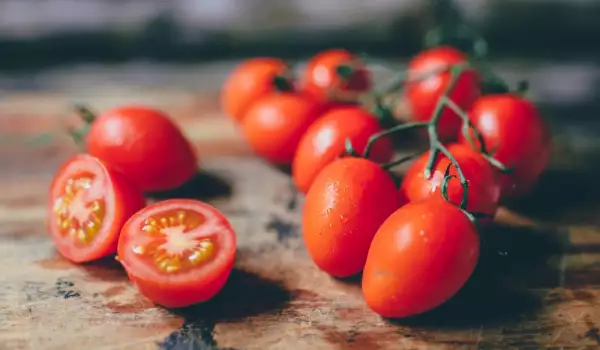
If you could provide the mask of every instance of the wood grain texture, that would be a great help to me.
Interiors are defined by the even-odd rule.
[[[60,117],[68,114],[68,98],[59,94],[19,94],[0,101],[0,131],[19,136],[19,140],[7,139],[0,147],[0,350],[143,349],[362,349],[600,349],[600,236],[597,192],[587,174],[573,167],[558,148],[557,160],[531,198],[500,211],[497,225],[483,233],[482,257],[473,278],[453,300],[428,314],[408,320],[388,321],[372,313],[363,302],[358,279],[336,280],[317,270],[306,254],[300,234],[301,197],[290,186],[289,176],[253,157],[232,124],[219,113],[215,96],[178,91],[122,91],[100,96],[77,96],[93,102],[92,107],[100,110],[126,101],[125,95],[170,111],[194,141],[201,155],[202,172],[176,195],[208,200],[228,215],[238,234],[239,247],[235,268],[227,286],[213,301],[181,310],[167,310],[156,306],[138,294],[114,259],[77,266],[66,261],[57,254],[44,228],[47,187],[58,165],[77,150],[66,138],[57,138],[45,146],[25,147],[23,141],[41,131],[58,130],[64,123]]]

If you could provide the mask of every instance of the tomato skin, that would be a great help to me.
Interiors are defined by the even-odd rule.
[[[295,152],[302,136],[307,129],[321,115],[322,107],[316,100],[306,95],[294,93],[274,93],[257,100],[248,111],[242,123],[242,129],[248,142],[256,154],[272,163],[280,165],[287,165],[291,164]]]
[[[67,160],[57,172],[50,185],[50,192],[47,210],[47,229],[54,241],[56,248],[62,256],[71,261],[79,263],[92,261],[116,253],[120,230],[130,216],[145,206],[145,199],[142,193],[120,173],[111,168],[99,159],[86,154],[78,154]],[[56,199],[62,196],[67,181],[72,177],[83,174],[92,174],[102,183],[104,196],[103,197],[106,203],[106,214],[99,232],[91,243],[86,246],[75,245],[70,237],[64,237],[59,233],[57,225],[54,219],[55,215],[53,208]]]
[[[186,199],[172,199],[155,203],[134,214],[123,227],[118,247],[118,259],[125,269],[129,278],[143,295],[155,303],[166,307],[175,308],[183,307],[206,301],[214,297],[225,285],[231,272],[235,258],[237,241],[235,233],[230,223],[224,215],[215,208],[203,202]],[[186,209],[200,212],[210,217],[211,224],[222,226],[222,230],[218,232],[220,246],[217,250],[217,257],[205,265],[201,265],[191,271],[184,271],[173,275],[169,275],[145,264],[132,252],[136,236],[140,235],[141,222],[145,219],[161,212],[175,209]]]
[[[301,192],[306,193],[314,179],[321,170],[344,152],[346,139],[350,139],[356,151],[362,154],[370,136],[383,130],[374,116],[357,106],[336,107],[323,115],[311,125],[303,136],[296,151],[292,165],[292,174],[295,184]],[[372,147],[369,158],[379,163],[389,162],[393,154],[392,140],[388,137],[380,138]]]
[[[226,114],[238,122],[242,121],[248,108],[253,103],[261,97],[276,91],[273,81],[275,77],[286,75],[289,69],[285,62],[279,59],[266,57],[260,57],[247,60],[240,64],[230,73],[223,86],[221,94],[221,105]]]
[[[450,82],[451,74],[447,71],[432,75],[424,80],[408,83],[405,89],[405,97],[411,111],[412,120],[416,122],[425,122],[430,120],[440,97],[441,97]],[[467,61],[467,56],[455,48],[448,46],[441,46],[421,52],[411,60],[408,66],[409,78],[421,75],[447,65],[459,64]],[[463,71],[448,97],[464,110],[468,109],[480,94],[479,87],[479,76],[473,68]],[[441,140],[447,141],[456,140],[462,124],[460,117],[449,108],[445,106],[438,124],[438,135]]]
[[[122,173],[143,191],[157,191],[166,190],[178,187],[190,179],[197,171],[197,160],[195,152],[192,146],[178,127],[163,112],[149,107],[131,105],[112,109],[98,116],[92,124],[86,138],[87,151],[92,155],[104,161]]]
[[[459,208],[439,198],[430,198],[416,202],[412,202],[402,207],[389,216],[377,231],[370,247],[362,279],[362,290],[367,305],[375,312],[385,317],[398,318],[413,316],[430,310],[444,303],[457,293],[471,275],[476,265],[479,254],[479,239],[475,226]]]
[[[500,196],[500,189],[499,176],[495,170],[481,154],[467,145],[459,144],[451,144],[446,146],[448,150],[454,157],[460,166],[468,182],[468,194],[467,211],[486,214],[493,218],[497,210]],[[426,152],[418,158],[405,174],[400,189],[401,204],[421,200],[431,197],[441,197],[441,187],[445,171],[451,162],[446,156],[440,153],[434,165],[431,179],[425,179],[424,172],[430,152]],[[463,195],[463,191],[460,180],[458,178],[449,180],[447,189],[450,202],[460,206]],[[450,175],[459,176],[456,169],[453,165],[450,169]]]
[[[501,194],[502,198],[523,196],[530,192],[549,163],[551,151],[551,140],[549,131],[533,103],[516,94],[485,95],[476,101],[469,113],[469,118],[482,135],[487,151],[493,151],[493,157],[509,168],[512,167],[512,174],[501,174]],[[468,140],[461,133],[460,142],[464,144],[469,144]]]
[[[307,194],[304,206],[302,225],[303,236],[306,247],[312,259],[320,269],[335,277],[347,277],[358,273],[363,269],[370,243],[379,226],[399,205],[395,184],[390,175],[374,162],[362,158],[346,157],[333,161],[320,172]]]
[[[333,90],[337,90],[341,92],[366,92],[371,88],[372,82],[370,73],[366,67],[357,61],[357,57],[348,51],[341,49],[329,49],[321,52],[310,59],[304,72],[303,79],[303,91],[317,98],[321,101],[330,101],[331,99],[329,92]],[[337,74],[337,66],[350,65],[354,67],[354,71],[348,80],[344,80]]]

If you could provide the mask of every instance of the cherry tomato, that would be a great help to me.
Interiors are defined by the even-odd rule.
[[[319,116],[321,112],[321,105],[315,100],[307,95],[283,92],[270,94],[255,102],[247,112],[242,123],[242,128],[246,138],[256,154],[275,164],[282,165],[287,165],[291,164],[295,151],[302,136],[308,128]]]
[[[98,259],[116,252],[119,233],[128,218],[145,205],[145,200],[141,191],[125,179],[123,175],[110,168],[97,158],[84,154],[79,154],[66,161],[57,172],[50,186],[50,193],[47,211],[47,228],[53,239],[58,250],[62,256],[74,262],[86,262]]]
[[[549,132],[533,103],[516,94],[500,94],[496,95],[486,95],[477,100],[470,111],[469,117],[482,136],[487,150],[493,152],[494,158],[512,169],[512,173],[501,175],[501,197],[509,197],[525,195],[534,187],[543,171],[549,163],[551,150],[551,141]],[[461,135],[460,143],[469,144],[468,139]],[[477,141],[474,146],[479,147]],[[475,140],[474,135],[470,137]]]
[[[305,202],[302,223],[302,230],[306,247],[312,259],[320,269],[335,277],[347,277],[358,273],[363,269],[370,243],[375,233],[383,221],[395,210],[399,207],[399,200],[396,194],[396,186],[390,175],[374,162],[363,158],[345,157],[332,162],[320,172],[307,194]]]
[[[226,114],[233,118],[237,121],[241,121],[250,105],[261,97],[276,90],[274,79],[279,76],[283,77],[288,74],[289,68],[284,61],[274,58],[263,58],[250,59],[242,63],[236,68],[232,72],[228,77],[223,86],[221,94],[221,105]]]
[[[90,154],[101,159],[122,173],[143,191],[156,191],[172,189],[181,185],[191,178],[197,171],[197,160],[193,147],[185,137],[179,128],[171,121],[167,115],[156,109],[140,106],[124,106],[107,111],[96,118],[92,123],[86,138],[86,147]]]
[[[454,157],[461,168],[468,182],[468,200],[466,209],[470,212],[485,213],[493,218],[496,212],[500,195],[500,186],[498,174],[481,154],[467,145],[457,144],[451,144],[446,147]],[[434,196],[441,197],[441,187],[445,172],[451,161],[443,154],[439,154],[433,169],[431,179],[426,179],[424,175],[430,152],[427,152],[418,158],[405,174],[400,189],[401,202],[405,203],[422,200]],[[447,189],[449,200],[459,206],[463,196],[463,190],[459,179],[451,179],[448,183]],[[456,169],[453,165],[450,169],[450,175],[459,176]]]
[[[118,247],[118,258],[124,267],[130,279],[144,296],[156,303],[168,307],[182,307],[208,300],[217,294],[225,284],[230,274],[234,262],[236,247],[236,236],[230,224],[223,214],[213,207],[200,201],[183,199],[171,199],[150,205],[132,216],[123,227]]]
[[[292,174],[296,185],[301,192],[306,193],[314,179],[324,166],[328,164],[344,152],[346,139],[350,139],[355,150],[362,154],[370,136],[383,130],[374,116],[357,106],[336,107],[327,112],[309,127],[299,143],[292,165]],[[392,140],[388,137],[384,137],[375,142],[368,158],[380,163],[388,162],[393,155]]]
[[[479,238],[475,226],[458,207],[440,198],[430,198],[416,202],[412,202],[402,207],[389,216],[378,230],[370,246],[362,279],[362,290],[367,305],[375,312],[385,317],[398,318],[413,316],[430,310],[444,303],[457,293],[471,275],[476,265],[479,254]]]
[[[308,63],[303,76],[303,84],[304,91],[316,97],[322,101],[327,101],[331,100],[331,93],[336,91],[339,92],[364,92],[370,89],[372,84],[370,72],[367,69],[352,53],[342,49],[331,49],[322,52],[314,56]],[[348,78],[344,79],[338,74],[337,69],[340,66],[348,66],[353,68],[352,74]]]
[[[437,104],[450,82],[451,75],[448,69],[439,73],[434,73],[422,80],[407,83],[405,90],[405,97],[411,111],[412,119],[417,122],[430,121]],[[409,80],[445,66],[463,63],[467,61],[466,55],[451,46],[443,46],[421,52],[410,61],[408,68]],[[452,90],[447,96],[463,110],[468,109],[480,93],[478,88],[479,80],[478,75],[474,69],[468,69],[461,74]],[[456,139],[462,123],[460,117],[449,108],[445,106],[438,124],[438,136],[445,141]]]

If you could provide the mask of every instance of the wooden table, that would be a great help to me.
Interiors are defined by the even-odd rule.
[[[451,302],[426,315],[403,321],[385,320],[371,312],[362,301],[359,279],[336,280],[317,270],[306,254],[299,230],[302,198],[290,188],[289,177],[252,156],[233,125],[220,114],[215,94],[165,88],[120,90],[104,93],[16,93],[0,99],[0,129],[3,134],[18,135],[22,140],[43,131],[58,129],[72,99],[89,102],[97,110],[132,101],[152,104],[169,112],[182,124],[200,151],[203,172],[181,195],[208,200],[229,216],[238,234],[239,247],[235,269],[220,296],[205,304],[177,311],[156,307],[137,293],[118,264],[112,259],[84,265],[73,265],[59,256],[44,228],[46,196],[50,179],[60,163],[77,151],[64,136],[44,146],[25,146],[14,137],[3,138],[0,155],[0,350],[42,349],[170,349],[362,349],[600,349],[600,239],[597,177],[581,168],[581,159],[558,149],[555,162],[533,196],[512,209],[501,209],[496,227],[482,234],[484,245],[479,267],[467,286]]]

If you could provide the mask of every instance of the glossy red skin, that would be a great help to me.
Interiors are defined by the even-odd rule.
[[[323,109],[319,102],[305,94],[291,93],[274,93],[257,100],[248,111],[241,125],[246,139],[256,154],[274,164],[281,165],[290,165],[302,136],[308,128],[320,115]]]
[[[297,187],[301,192],[306,193],[315,178],[321,170],[344,152],[346,139],[350,139],[356,151],[362,154],[370,137],[374,134],[383,131],[376,118],[376,117],[357,106],[348,106],[331,109],[310,126],[302,138],[296,151],[292,165],[292,176]],[[372,147],[369,158],[378,163],[384,163],[391,160],[393,153],[392,141],[388,136],[378,140]]]
[[[549,163],[551,151],[551,140],[549,131],[533,103],[516,94],[500,94],[483,96],[474,103],[469,114],[470,119],[483,137],[487,150],[492,151],[495,158],[505,165],[512,168],[512,174],[502,174],[500,179],[501,183],[501,194],[502,198],[523,196],[530,192]],[[459,141],[464,144],[470,144],[462,134]],[[475,147],[479,147],[477,142]]]
[[[372,86],[371,74],[363,64],[358,62],[357,57],[348,51],[341,49],[331,49],[322,52],[314,56],[307,64],[303,77],[303,91],[315,97],[321,101],[331,101],[332,105],[335,105],[330,95],[330,91],[334,90],[342,92],[367,92]],[[350,65],[356,68],[350,79],[345,81],[338,76],[337,71],[337,66]]]
[[[184,199],[172,199],[152,204],[132,216],[123,227],[118,247],[118,259],[125,269],[129,278],[143,295],[155,303],[169,308],[179,308],[206,301],[214,297],[225,285],[231,272],[234,262],[237,242],[234,230],[225,216],[215,208],[200,201]],[[141,232],[141,222],[146,218],[160,212],[182,208],[184,209],[209,211],[214,216],[215,222],[227,228],[219,234],[220,244],[217,249],[218,258],[214,259],[206,265],[201,265],[191,270],[169,275],[159,271],[152,265],[147,263],[132,253],[132,240]]]
[[[61,255],[71,261],[79,263],[92,261],[116,253],[120,230],[130,216],[145,206],[145,200],[141,191],[128,181],[124,176],[96,158],[86,154],[78,154],[65,162],[57,172],[50,186],[50,193],[47,208],[47,229],[54,241],[57,249]],[[105,218],[101,229],[93,240],[87,245],[78,245],[69,237],[63,237],[60,233],[54,218],[53,206],[56,199],[64,194],[64,188],[69,178],[90,174],[94,175],[98,180],[103,182],[104,192],[103,198],[106,206]]]
[[[96,118],[92,124],[86,139],[87,151],[92,155],[102,160],[121,172],[132,182],[143,191],[160,191],[175,188],[185,183],[197,172],[197,160],[195,152],[192,146],[178,127],[167,115],[160,111],[149,107],[131,105],[117,108],[107,111]]]
[[[236,121],[240,122],[243,118],[251,104],[263,96],[270,94],[277,91],[276,87],[273,82],[275,77],[287,75],[289,68],[284,61],[275,58],[263,57],[259,57],[244,61],[231,72],[224,83],[221,94],[221,106],[225,113]]]
[[[395,184],[389,174],[376,164],[363,158],[346,157],[336,160],[325,167],[319,174],[307,194],[303,212],[302,231],[307,250],[315,264],[322,270],[335,277],[347,277],[358,273],[363,269],[370,243],[380,225],[399,205]]]
[[[486,214],[492,219],[497,211],[500,196],[500,185],[498,173],[481,154],[467,145],[459,144],[451,144],[446,147],[459,164],[468,182],[468,194],[467,211]],[[430,152],[426,152],[416,160],[406,173],[402,181],[400,189],[401,202],[405,203],[423,200],[432,197],[441,198],[441,187],[445,171],[451,162],[444,154],[439,155],[433,169],[432,176],[429,180],[425,178],[424,171],[427,164]],[[463,191],[456,168],[452,166],[449,174],[458,177],[448,182],[448,195],[451,202],[460,205],[463,197]]]
[[[480,248],[479,239],[475,226],[459,208],[439,198],[430,198],[422,201],[412,202],[402,207],[389,216],[378,230],[371,244],[362,277],[362,290],[367,305],[375,312],[385,317],[400,318],[414,316],[430,310],[446,302],[459,291],[471,275],[477,263]]]
[[[405,97],[411,111],[412,120],[416,122],[430,121],[439,99],[443,94],[450,82],[451,73],[447,70],[441,73],[432,75],[424,80],[406,84],[405,91]],[[409,77],[415,77],[440,67],[466,62],[467,56],[458,50],[448,46],[442,46],[421,52],[411,60],[408,67]],[[479,77],[475,69],[468,69],[461,74],[449,95],[450,99],[456,103],[462,110],[467,110],[480,94],[479,87]],[[449,108],[445,107],[438,125],[438,136],[445,141],[451,141],[456,139],[462,124],[460,117]]]

